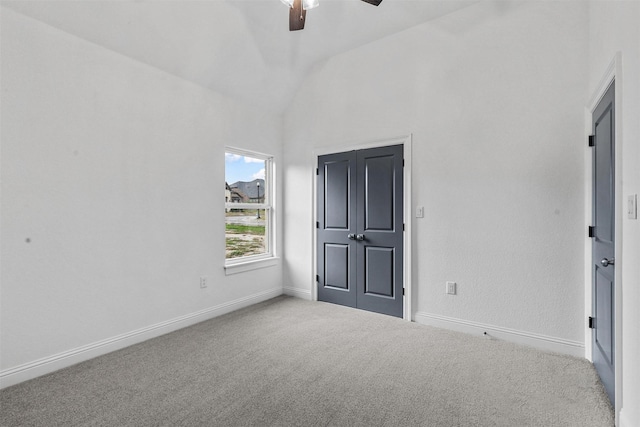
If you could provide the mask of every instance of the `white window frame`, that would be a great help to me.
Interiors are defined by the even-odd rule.
[[[251,255],[227,259],[225,254],[225,273],[227,275],[275,265],[277,261],[275,254],[275,211],[274,207],[275,203],[274,191],[275,185],[274,160],[274,156],[267,154],[254,151],[227,146],[224,154],[229,153],[257,159],[264,160],[265,172],[264,199],[262,203],[235,203],[225,201],[225,213],[227,209],[249,209],[253,210],[258,209],[264,210],[265,214],[265,252],[261,254]],[[226,166],[225,168],[225,183],[226,181]],[[225,238],[225,248],[226,246],[226,236]]]

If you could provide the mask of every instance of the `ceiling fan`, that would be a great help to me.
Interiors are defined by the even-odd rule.
[[[319,4],[319,0],[280,0],[290,7],[289,18],[289,30],[292,31],[303,30],[305,23],[307,10],[317,7]],[[361,0],[367,3],[377,6],[383,1],[381,0]]]

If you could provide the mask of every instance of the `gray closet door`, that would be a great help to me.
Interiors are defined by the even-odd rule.
[[[318,300],[326,301],[399,317],[403,315],[403,149],[401,145],[320,156],[318,160]]]
[[[356,242],[355,238],[356,230],[356,202],[355,193],[356,171],[356,151],[334,154],[319,157],[317,191],[318,196],[317,209],[317,250],[318,300],[349,306],[356,307]]]

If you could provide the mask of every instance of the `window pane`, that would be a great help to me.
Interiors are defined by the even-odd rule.
[[[268,233],[267,229],[269,210],[268,206],[262,205],[269,202],[266,192],[268,187],[265,181],[265,173],[268,161],[264,159],[236,153],[228,152],[225,155],[225,173],[226,231],[225,235],[226,247],[226,259],[233,259],[247,256],[264,254],[269,252]],[[261,204],[260,209],[248,209],[246,205],[250,203]],[[245,204],[240,208],[234,208],[232,204]]]
[[[267,213],[264,209],[260,210],[236,210],[231,212],[227,212],[226,221],[226,258],[228,259],[246,256],[263,254],[267,252],[267,248],[266,219]]]
[[[228,198],[229,202],[236,203],[263,203],[265,199],[265,160],[227,152],[225,155],[225,172],[226,190],[230,193]]]

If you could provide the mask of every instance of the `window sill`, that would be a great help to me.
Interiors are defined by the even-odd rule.
[[[227,264],[224,266],[225,270],[225,275],[230,275],[240,273],[257,269],[275,266],[279,263],[279,258],[275,257],[271,257],[254,260],[250,260],[242,262],[238,262],[230,264]]]

